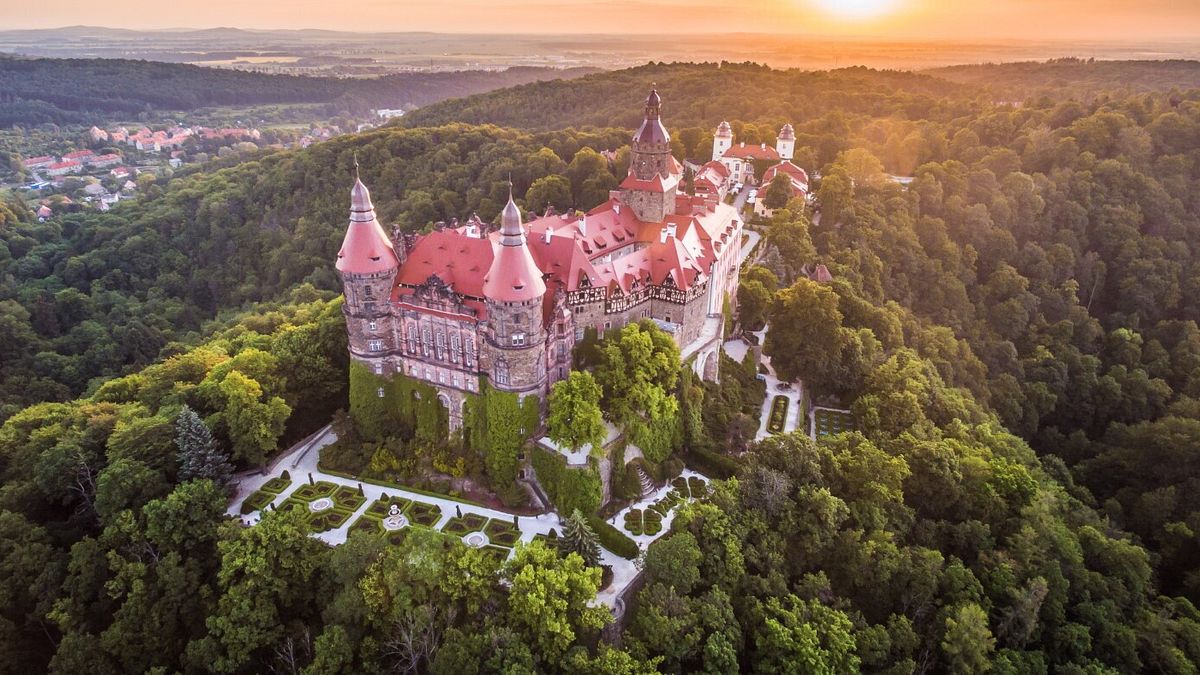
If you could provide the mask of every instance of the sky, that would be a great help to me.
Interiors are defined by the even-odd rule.
[[[82,24],[131,29],[231,27],[273,29],[319,28],[354,31],[426,31],[464,33],[541,33],[565,36],[574,33],[766,33],[802,36],[901,39],[1160,40],[1200,39],[1200,0],[183,0],[167,3],[155,0],[60,0],[44,5],[5,1],[0,2],[0,29],[48,28]]]

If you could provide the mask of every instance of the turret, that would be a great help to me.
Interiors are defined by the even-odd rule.
[[[342,245],[337,255],[336,268],[342,277],[345,300],[343,310],[347,323],[350,350],[353,355],[366,359],[381,359],[385,353],[393,348],[388,319],[390,315],[390,292],[400,264],[391,241],[378,222],[367,187],[357,177],[351,192],[351,206],[350,219]]]
[[[621,201],[631,207],[638,219],[649,222],[660,222],[674,213],[676,195],[679,177],[674,168],[676,164],[671,156],[670,137],[660,118],[661,99],[656,90],[652,89],[645,102],[643,123],[632,138],[629,174],[621,184]]]
[[[542,395],[545,390],[546,374],[545,351],[546,337],[543,314],[543,303],[546,287],[542,272],[537,266],[528,247],[519,209],[513,200],[510,187],[509,199],[501,214],[501,227],[498,238],[494,242],[494,257],[483,283],[483,293],[486,298],[490,330],[488,334],[492,349],[492,385],[501,390]]]
[[[795,134],[791,123],[783,125],[777,137],[776,146],[777,152],[782,160],[791,160],[794,156]]]
[[[727,121],[722,121],[714,133],[712,160],[720,160],[731,147],[733,142],[733,133],[731,127]]]

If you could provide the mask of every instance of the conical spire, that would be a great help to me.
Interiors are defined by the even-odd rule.
[[[669,144],[670,137],[666,129],[660,121],[661,99],[656,89],[652,89],[645,102],[645,108],[644,121],[633,139],[634,143],[646,147]]]
[[[527,246],[520,211],[513,199],[510,179],[508,201],[501,213],[501,228],[498,247],[484,282],[483,292],[490,301],[519,302],[543,296],[546,290],[541,270],[537,266]]]
[[[508,186],[509,190],[508,200],[501,213],[501,244],[507,246],[518,246],[524,244],[524,233],[522,227],[522,218],[519,207],[515,203],[512,192],[512,184],[510,179]]]
[[[398,267],[399,263],[391,241],[378,223],[371,199],[369,190],[357,175],[357,161],[356,164],[356,179],[351,191],[351,200],[350,221],[335,265],[339,271],[356,274],[371,274]]]

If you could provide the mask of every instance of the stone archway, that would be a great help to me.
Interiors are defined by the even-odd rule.
[[[719,373],[720,349],[714,349],[701,355],[699,362],[701,366],[700,374],[703,380],[713,382],[719,382]]]

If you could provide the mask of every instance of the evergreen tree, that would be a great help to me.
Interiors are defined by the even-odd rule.
[[[579,509],[575,509],[564,525],[563,536],[559,543],[560,551],[565,555],[573,552],[579,554],[588,566],[598,566],[600,559],[600,549],[597,536]]]
[[[226,454],[220,450],[215,439],[207,426],[195,411],[185,405],[178,416],[176,424],[176,443],[180,465],[179,474],[180,483],[196,479],[209,479],[221,486],[228,484],[231,478],[233,468]]]

